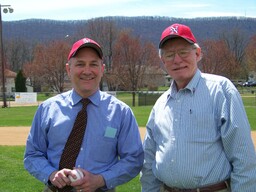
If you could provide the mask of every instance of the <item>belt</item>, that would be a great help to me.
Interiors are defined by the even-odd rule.
[[[226,189],[230,186],[229,185],[230,181],[228,180],[215,184],[207,186],[194,189],[185,189],[173,188],[168,186],[164,184],[164,189],[169,192],[212,192],[221,190]]]

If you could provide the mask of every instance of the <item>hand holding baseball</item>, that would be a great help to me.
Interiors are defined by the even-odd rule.
[[[73,182],[74,182],[78,180],[83,178],[84,176],[82,171],[78,169],[73,169],[75,170],[72,170],[70,175],[68,177],[72,183]],[[72,175],[75,175],[76,177],[75,179]]]

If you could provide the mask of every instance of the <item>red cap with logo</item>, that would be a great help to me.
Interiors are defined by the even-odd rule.
[[[93,48],[98,54],[101,59],[103,58],[103,53],[101,48],[99,44],[93,40],[88,38],[84,38],[82,39],[81,39],[74,43],[70,52],[68,56],[68,60],[69,60],[73,57],[74,57],[77,52],[82,48],[86,47]]]
[[[159,48],[162,48],[163,44],[168,40],[174,38],[180,37],[184,39],[190,43],[192,44],[197,42],[196,39],[193,34],[191,30],[188,26],[176,23],[166,28],[163,32],[161,36],[160,42],[159,44]]]

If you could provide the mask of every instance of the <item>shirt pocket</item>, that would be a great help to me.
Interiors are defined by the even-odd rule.
[[[102,137],[103,138],[99,139],[95,142],[95,146],[91,149],[91,154],[90,156],[95,162],[108,163],[112,162],[116,157],[117,159],[117,140],[116,138]]]
[[[206,143],[211,143],[216,141],[219,135],[217,128],[215,117],[213,113],[207,112],[209,113],[203,112],[205,113],[199,112],[198,113],[194,112],[191,121],[192,127],[189,128],[193,129],[188,132],[192,133],[191,136],[194,141]]]

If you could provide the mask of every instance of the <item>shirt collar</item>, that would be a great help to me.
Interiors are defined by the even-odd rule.
[[[80,101],[82,98],[73,88],[71,91],[70,100],[72,106],[73,104],[73,106],[80,102]],[[90,99],[91,103],[93,103],[93,104],[98,106],[100,102],[101,95],[101,91],[99,90],[97,91],[92,95],[87,98]]]
[[[189,83],[185,88],[186,89],[190,90],[191,94],[193,95],[195,93],[196,89],[201,77],[201,72],[198,68],[195,74]]]
[[[195,74],[191,80],[188,84],[184,89],[186,89],[190,91],[192,95],[195,93],[196,89],[197,86],[201,77],[201,72],[198,68]],[[169,91],[169,93],[167,97],[167,99],[171,97],[174,97],[177,92],[177,88],[175,82],[176,81],[172,81]]]

